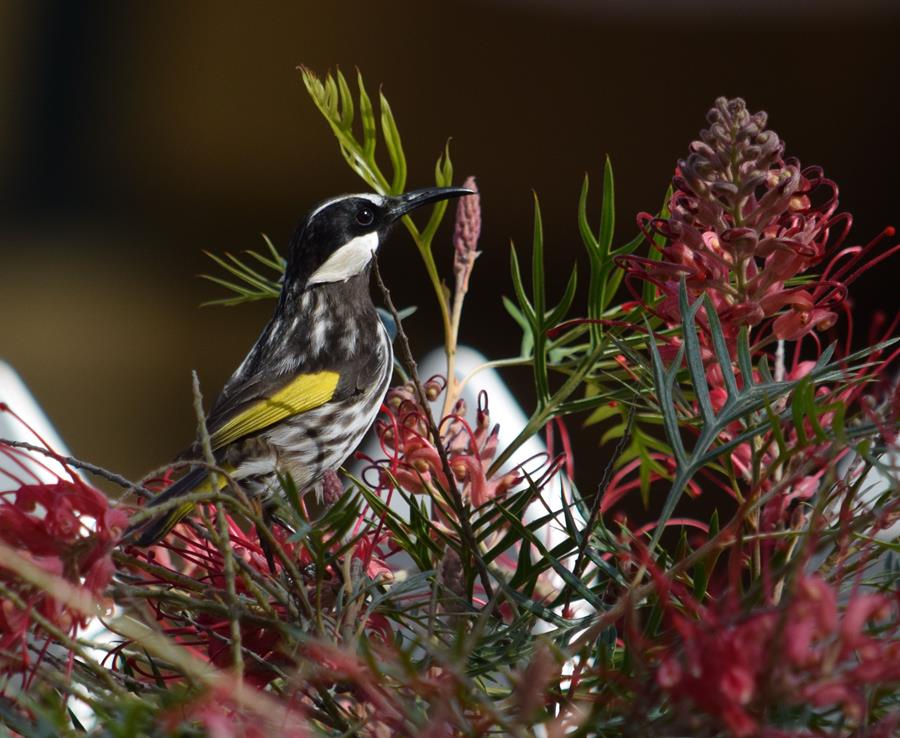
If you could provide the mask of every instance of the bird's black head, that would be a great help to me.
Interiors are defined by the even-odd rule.
[[[393,224],[404,215],[424,204],[473,193],[465,188],[430,188],[411,192],[395,197],[382,196],[373,193],[344,195],[324,201],[312,210],[298,228],[292,239],[285,281],[304,288],[320,284],[345,281],[367,270],[374,255],[384,241]]]

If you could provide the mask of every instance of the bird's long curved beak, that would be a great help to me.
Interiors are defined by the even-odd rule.
[[[417,208],[426,204],[450,198],[476,194],[470,189],[458,187],[448,187],[440,188],[434,187],[411,191],[398,196],[388,198],[388,210],[391,220],[396,220]]]

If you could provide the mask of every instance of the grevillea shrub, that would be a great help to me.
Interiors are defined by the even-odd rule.
[[[883,320],[866,348],[852,353],[853,314],[848,297],[860,275],[896,253],[889,227],[864,246],[851,245],[851,216],[839,211],[837,186],[819,169],[786,157],[785,143],[741,100],[718,99],[708,114],[708,124],[677,166],[661,212],[639,214],[633,241],[613,244],[613,170],[607,161],[596,222],[585,178],[577,214],[589,275],[581,293],[573,271],[558,302],[546,295],[543,234],[537,201],[528,280],[511,248],[511,282],[502,303],[523,337],[519,356],[491,358],[490,366],[531,373],[535,384],[524,428],[506,428],[483,391],[468,407],[463,392],[478,376],[455,371],[463,304],[478,261],[482,217],[480,196],[459,201],[452,241],[443,252],[434,239],[447,206],[440,202],[425,225],[405,224],[436,297],[447,364],[445,376],[420,379],[389,292],[382,295],[397,330],[398,373],[372,432],[379,452],[359,459],[362,473],[330,473],[317,497],[282,479],[284,501],[271,519],[231,479],[223,491],[198,494],[196,510],[157,545],[136,549],[122,532],[151,515],[140,504],[182,471],[177,464],[160,478],[132,482],[74,459],[61,459],[39,439],[2,442],[0,506],[0,721],[13,736],[244,736],[894,736],[900,724],[897,443],[896,321]],[[396,122],[382,94],[378,119],[360,77],[356,96],[341,73],[321,79],[304,70],[303,81],[353,170],[375,191],[397,194],[406,187],[406,164]],[[273,247],[268,254],[217,257],[232,304],[276,296],[283,259]],[[602,463],[572,457],[570,431],[596,439]],[[124,494],[113,503],[89,481],[96,474],[122,485]],[[438,186],[452,183],[452,163],[446,150],[434,168]],[[523,445],[537,436],[549,451],[521,461]],[[376,157],[376,138],[386,151],[387,171]]]

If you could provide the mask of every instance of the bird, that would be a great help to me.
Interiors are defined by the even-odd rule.
[[[328,471],[339,468],[375,421],[393,372],[392,341],[374,306],[369,285],[373,261],[393,226],[401,217],[426,204],[474,193],[460,187],[433,187],[391,196],[369,193],[339,195],[319,203],[301,220],[291,238],[277,307],[251,349],[226,383],[205,420],[214,459],[248,496],[270,506],[276,504],[284,475],[289,475],[298,491],[312,490]],[[125,540],[141,548],[158,542],[194,508],[192,502],[172,506],[126,533]],[[212,490],[209,465],[197,462],[147,505],[152,508],[197,491]],[[179,459],[200,460],[203,455],[199,438]],[[219,487],[224,488],[227,481],[216,476]]]

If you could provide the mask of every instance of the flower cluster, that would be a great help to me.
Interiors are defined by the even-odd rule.
[[[861,718],[866,708],[866,692],[870,685],[900,681],[900,642],[896,638],[900,612],[900,598],[856,590],[842,606],[834,587],[819,576],[807,575],[797,581],[794,592],[783,608],[754,611],[742,616],[733,611],[733,598],[726,598],[725,604],[711,608],[697,608],[696,616],[672,613],[673,625],[679,641],[661,659],[656,673],[657,683],[680,707],[695,708],[718,719],[735,737],[757,734],[764,705],[805,705],[815,709],[841,709],[850,725]]]
[[[16,555],[46,573],[63,579],[97,599],[105,599],[105,590],[114,572],[112,551],[127,526],[128,518],[124,511],[111,505],[104,494],[88,484],[66,465],[54,462],[52,467],[31,451],[15,445],[0,444],[0,470],[6,491],[0,492],[0,543],[15,551]],[[26,671],[37,663],[29,649],[43,655],[41,641],[55,640],[58,632],[72,637],[79,628],[85,625],[83,613],[72,609],[43,589],[4,569],[0,569],[0,672]],[[6,405],[0,405],[0,411],[12,416],[30,430]],[[45,447],[48,459],[56,459],[55,454]],[[61,468],[64,477],[54,468]]]
[[[430,433],[428,416],[419,399],[414,384],[409,382],[389,390],[384,404],[386,417],[377,420],[376,429],[386,460],[377,465],[380,470],[379,488],[393,488],[393,480],[408,492],[415,494],[432,494],[437,490],[447,491],[450,486],[439,451]],[[452,412],[440,421],[440,437],[454,481],[460,485],[463,499],[477,508],[490,500],[504,495],[521,481],[521,475],[517,470],[488,477],[488,470],[497,452],[499,425],[491,426],[487,394],[482,392],[479,396],[474,427],[465,419],[466,405],[462,398],[456,402]],[[424,384],[427,400],[435,400],[444,389],[442,378],[434,377]]]
[[[660,259],[629,255],[618,257],[628,280],[641,279],[655,285],[657,294],[643,305],[670,327],[681,327],[680,283],[684,280],[691,303],[705,295],[715,311],[734,361],[740,328],[752,328],[750,348],[752,354],[768,353],[776,363],[776,380],[800,381],[816,363],[802,360],[798,344],[790,361],[781,353],[771,354],[772,339],[797,341],[833,326],[843,308],[851,331],[846,288],[866,270],[897,252],[897,245],[877,255],[871,254],[885,236],[894,235],[890,227],[866,246],[842,247],[852,222],[850,214],[838,212],[837,186],[816,167],[802,169],[798,161],[784,157],[784,142],[768,126],[765,112],[751,113],[743,100],[719,98],[707,116],[709,125],[691,145],[688,157],[678,162],[666,213],[658,218],[643,212],[637,220],[648,241],[660,251]],[[791,469],[759,477],[752,493],[765,499],[758,529],[771,532],[781,526],[799,503],[814,495],[826,465],[813,463],[813,472],[794,475]],[[819,426],[829,426],[840,410],[859,400],[861,385],[889,368],[895,354],[879,367],[863,368],[848,377],[836,392],[819,385],[816,394],[832,407],[817,417]],[[754,454],[762,457],[762,469],[774,469],[782,451],[771,434],[761,441],[737,444],[729,454],[733,472],[742,483],[752,482]],[[696,319],[712,409],[718,415],[730,396],[713,347],[705,308]],[[809,444],[807,440],[815,435],[807,422],[783,429],[787,446],[798,452],[791,465],[798,468],[832,452],[832,445]],[[726,444],[747,429],[743,420],[730,423],[718,436]],[[670,360],[683,340],[677,335],[665,338],[661,353]],[[733,362],[738,384],[763,381],[756,368],[747,378]],[[619,495],[636,483],[619,484]],[[658,465],[651,477],[666,477]],[[611,488],[605,497],[612,503],[617,499]],[[810,271],[825,264],[820,276]],[[729,495],[736,496],[730,485],[723,485]]]
[[[654,283],[662,299],[652,308],[668,325],[679,325],[681,318],[678,300],[679,281],[684,277],[692,300],[708,294],[728,337],[734,337],[741,326],[768,326],[776,339],[796,340],[813,331],[831,328],[846,297],[846,286],[870,265],[849,273],[877,244],[880,237],[867,246],[840,250],[852,222],[849,214],[837,214],[838,188],[818,167],[802,168],[797,160],[783,158],[784,144],[775,132],[767,129],[765,112],[750,113],[742,99],[719,98],[707,117],[710,124],[691,145],[688,157],[678,162],[666,218],[642,213],[637,221],[650,242],[660,239],[660,260],[630,255],[618,260],[629,276]],[[821,277],[798,285],[796,279],[833,254],[834,258]],[[838,259],[850,258],[838,268]],[[881,236],[894,234],[889,228]]]

